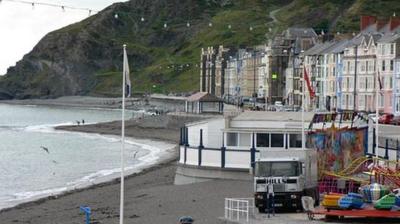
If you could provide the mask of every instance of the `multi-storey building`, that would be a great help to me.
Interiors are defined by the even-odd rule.
[[[397,116],[399,116],[400,114],[400,58],[398,55],[397,58],[395,60],[395,68],[393,80],[393,114]],[[396,52],[400,51],[399,50],[398,45],[396,48]]]
[[[225,70],[227,62],[229,55],[229,49],[225,48],[221,45],[216,49],[213,47],[209,47],[206,49],[201,49],[200,75],[200,92],[207,92],[216,96],[221,97],[224,95],[225,86]]]
[[[347,47],[349,43],[349,41],[347,40],[343,40],[336,43],[330,51],[331,57],[335,58],[334,59],[334,64],[333,71],[332,70],[330,74],[331,74],[335,77],[330,77],[329,80],[331,81],[335,79],[335,83],[334,81],[333,86],[329,91],[329,94],[332,94],[333,90],[335,93],[336,99],[332,100],[331,105],[331,110],[332,112],[335,108],[337,112],[343,109],[342,104],[342,91],[343,69],[344,67],[343,62],[344,52]],[[332,81],[330,84],[328,85],[332,85]]]
[[[336,42],[328,42],[324,43],[318,43],[313,47],[304,52],[303,78],[305,69],[307,73],[311,84],[311,87],[315,93],[315,98],[311,98],[309,90],[305,91],[306,103],[307,101],[306,109],[310,110],[314,109],[321,110],[327,110],[326,103],[326,99],[327,73],[327,57],[323,52],[333,46]]]
[[[394,85],[396,85],[396,92],[397,90],[397,78],[395,72],[395,59],[399,57],[399,51],[395,48],[399,48],[400,38],[400,34],[386,33],[378,42],[377,60],[378,70],[382,85],[382,95],[379,106],[381,111],[382,110],[386,113],[394,113],[395,108],[393,106],[395,97],[393,95]]]
[[[286,58],[287,66],[284,70],[284,75],[285,87],[283,95],[285,99],[286,104],[289,105],[298,107],[301,106],[302,100],[301,87],[302,89],[302,82],[301,78],[302,68],[301,70],[302,57],[301,53],[309,49],[317,43],[318,36],[312,28],[295,28],[291,27],[286,30],[280,37],[277,37],[275,49],[278,54],[282,53],[282,57]],[[282,49],[282,52],[279,51]]]
[[[381,38],[382,34],[378,33],[372,34],[367,34],[361,33],[353,38],[344,53],[344,64],[342,84],[343,89],[342,90],[343,97],[342,98],[342,103],[343,109],[351,110],[368,111],[370,112],[375,111],[375,101],[376,97],[375,84],[375,79],[377,74],[376,65],[376,55],[377,41]]]

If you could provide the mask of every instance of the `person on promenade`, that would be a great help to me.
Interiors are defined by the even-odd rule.
[[[267,186],[267,203],[268,201],[267,206],[267,210],[268,218],[270,218],[270,217],[271,212],[274,217],[275,215],[275,208],[274,197],[274,193],[273,184],[271,183],[270,182]]]

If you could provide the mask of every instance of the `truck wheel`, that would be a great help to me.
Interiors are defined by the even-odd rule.
[[[314,193],[314,197],[313,197],[315,201],[315,205],[313,206],[319,206],[320,201],[320,197],[318,189],[315,189]]]
[[[334,221],[339,219],[339,216],[330,215],[326,215],[325,218],[325,220],[329,222],[330,221]]]
[[[265,213],[265,208],[263,207],[258,207],[259,214],[260,213]]]

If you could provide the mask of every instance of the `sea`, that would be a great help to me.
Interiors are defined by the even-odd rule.
[[[117,120],[121,120],[121,110],[115,109],[89,109],[65,107],[53,107],[29,105],[16,105],[0,104],[0,209],[11,207],[22,203],[80,188],[106,181],[120,175],[120,163],[121,141],[119,136],[112,136],[55,130],[54,127],[60,125],[71,125],[83,120],[87,124]],[[134,173],[155,163],[163,154],[164,150],[174,147],[170,144],[148,140],[138,140],[127,138],[125,146],[125,165],[128,173]],[[126,111],[126,119],[138,115],[133,111]]]

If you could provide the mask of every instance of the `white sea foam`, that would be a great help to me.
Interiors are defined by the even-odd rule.
[[[24,131],[31,132],[35,132],[50,133],[55,132],[55,127],[60,126],[73,125],[73,123],[71,122],[68,122],[64,123],[54,124],[50,124],[32,125],[28,126],[24,128]]]
[[[54,188],[35,191],[31,191],[14,193],[0,203],[0,209],[15,206],[22,203],[36,200],[45,197],[59,195],[65,192],[82,188],[109,181],[120,176],[121,168],[115,168],[113,169],[107,169],[98,171],[87,175],[74,181],[66,183],[65,186]],[[130,138],[126,138],[126,143],[138,146],[143,150],[139,152],[143,152],[147,151],[147,153],[137,158],[137,162],[130,166],[125,167],[124,175],[129,175],[140,172],[144,169],[153,166],[160,160],[169,158],[173,156],[173,149],[176,145],[165,142]],[[120,139],[114,136],[96,134],[80,133],[79,134],[92,138],[102,138],[114,141],[120,141]],[[43,131],[45,128],[38,127],[36,130]]]

